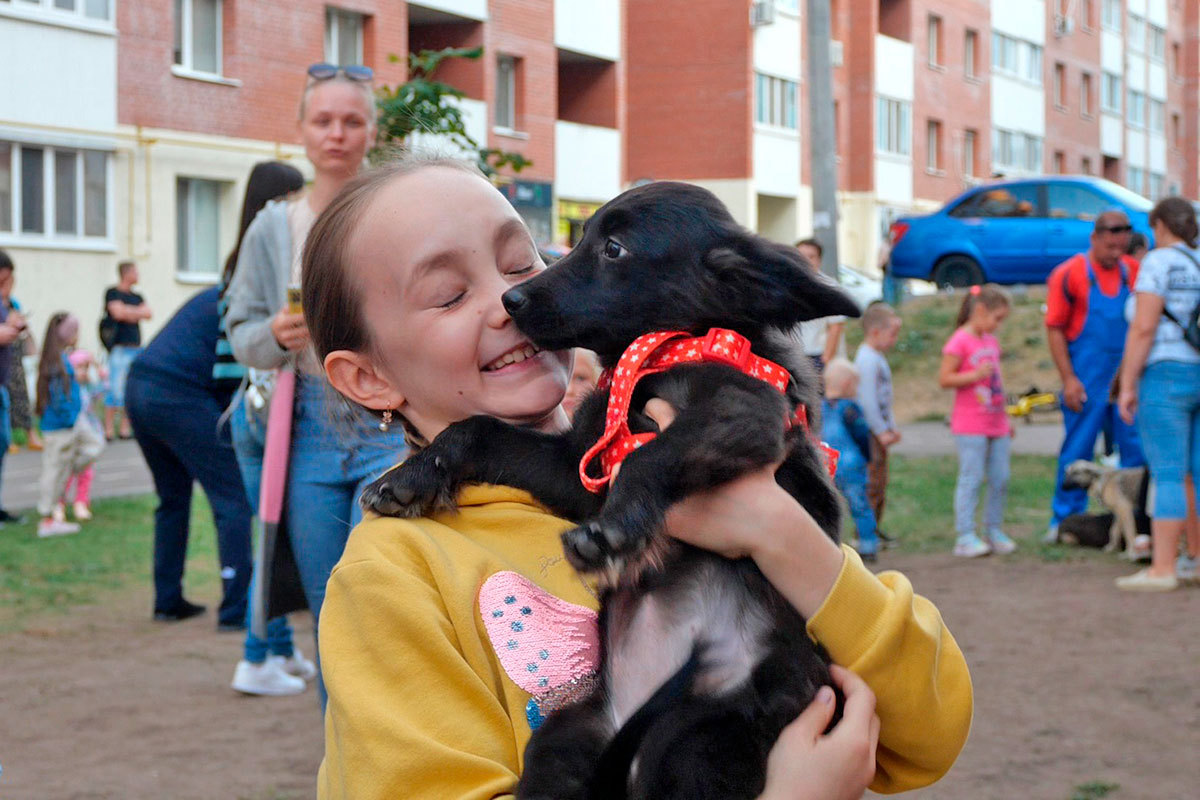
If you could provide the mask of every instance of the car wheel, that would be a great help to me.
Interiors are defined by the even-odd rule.
[[[984,276],[977,262],[967,256],[955,255],[946,257],[939,261],[934,270],[933,277],[934,282],[940,287],[961,288],[984,283]]]

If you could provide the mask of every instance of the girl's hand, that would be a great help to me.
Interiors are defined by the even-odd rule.
[[[1119,413],[1123,421],[1127,424],[1133,425],[1138,403],[1137,386],[1126,386],[1123,382],[1118,397],[1118,407]]]
[[[990,362],[985,362],[973,371],[976,381],[984,380],[990,377],[995,370],[995,366]]]
[[[875,696],[865,682],[845,668],[833,665],[831,670],[834,681],[842,689],[845,699],[843,717],[831,732],[823,733],[833,716],[835,706],[833,690],[823,686],[816,698],[794,722],[784,729],[769,754],[765,790],[758,800],[856,800],[862,796],[875,774],[875,758],[880,726],[880,719],[875,713]]]
[[[289,313],[285,308],[271,318],[270,327],[275,339],[282,348],[289,351],[296,351],[301,350],[308,346],[310,341],[309,333],[302,313]]]

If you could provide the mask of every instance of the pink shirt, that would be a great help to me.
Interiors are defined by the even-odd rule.
[[[977,336],[964,326],[956,330],[943,348],[943,354],[955,356],[961,359],[957,373],[970,372],[985,364],[995,365],[990,376],[955,390],[955,398],[951,416],[951,429],[954,434],[996,437],[1009,435],[1010,430],[1000,372],[1001,351],[997,339],[989,333]]]

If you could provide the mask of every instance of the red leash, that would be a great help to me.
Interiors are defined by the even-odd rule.
[[[600,493],[609,483],[614,468],[632,452],[656,436],[654,432],[634,434],[627,425],[633,390],[642,377],[662,372],[676,365],[690,363],[722,363],[766,382],[785,394],[791,375],[785,368],[751,353],[749,340],[732,330],[713,328],[703,337],[692,337],[685,331],[654,332],[637,338],[622,355],[616,367],[603,372],[598,387],[610,390],[605,429],[600,439],[589,449],[580,462],[579,472],[582,483],[591,492]],[[835,474],[838,452],[822,442],[818,442],[831,477]],[[785,424],[789,429],[797,424],[808,431],[806,408],[800,404]],[[599,455],[603,474],[599,479],[587,475],[587,467]]]

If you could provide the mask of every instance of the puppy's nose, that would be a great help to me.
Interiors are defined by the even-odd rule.
[[[502,296],[502,303],[510,315],[514,317],[526,309],[530,303],[528,295],[520,287],[516,287],[505,292]]]

